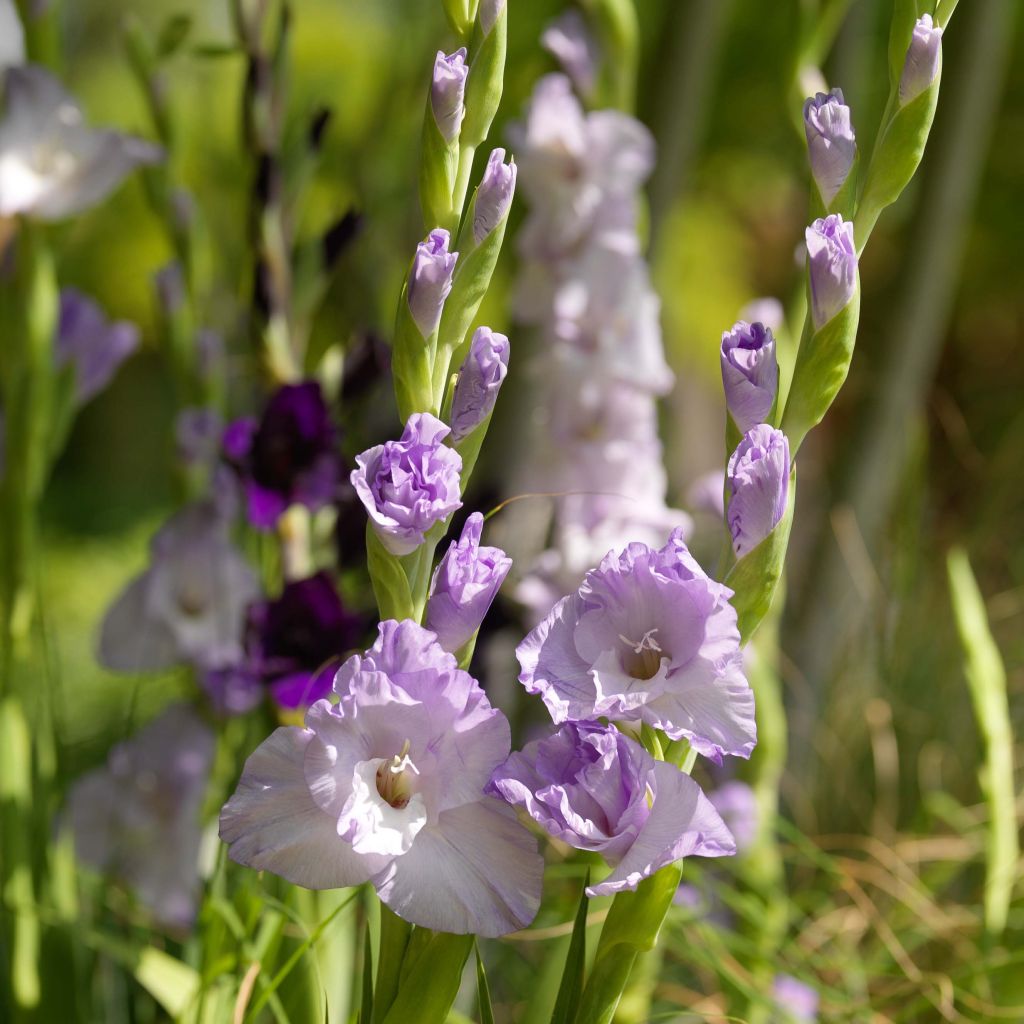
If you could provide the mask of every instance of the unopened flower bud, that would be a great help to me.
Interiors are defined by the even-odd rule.
[[[829,94],[819,93],[805,101],[803,113],[811,170],[824,204],[828,206],[839,192],[847,178],[856,156],[856,139],[851,123],[850,108],[845,104],[841,89],[833,89]]]
[[[473,336],[469,353],[460,371],[453,395],[451,416],[453,441],[460,442],[490,415],[507,372],[510,348],[509,340],[505,335],[493,332],[488,327],[479,327]]]
[[[805,231],[810,280],[812,313],[814,326],[817,331],[836,316],[850,301],[856,289],[858,260],[854,242],[852,222],[844,221],[840,214],[833,215],[815,220]]]
[[[447,142],[451,142],[458,137],[465,113],[464,100],[466,80],[470,68],[465,62],[467,49],[463,47],[446,56],[442,51],[438,51],[434,65],[430,99],[432,112],[439,131]]]
[[[507,0],[480,0],[478,18],[482,34],[485,38],[490,33],[505,7]]]
[[[744,433],[768,418],[775,400],[779,377],[775,341],[771,331],[760,323],[750,323],[741,320],[736,323],[731,330],[723,333],[720,353],[723,384],[728,410],[740,432]]]
[[[514,194],[517,172],[514,160],[504,164],[505,152],[504,148],[495,148],[490,154],[485,171],[478,188],[473,210],[473,232],[475,241],[478,246],[507,215]]]
[[[512,565],[512,561],[500,548],[480,546],[484,517],[476,511],[466,521],[460,539],[452,544],[434,572],[426,612],[425,627],[437,634],[438,641],[445,650],[455,653],[469,641],[478,629]]]
[[[905,106],[930,87],[938,74],[941,54],[941,41],[943,29],[933,23],[932,15],[924,14],[915,24],[899,85],[899,100],[901,106]]]
[[[408,283],[407,299],[411,314],[422,336],[427,339],[437,330],[445,300],[451,291],[453,275],[458,253],[449,251],[450,233],[446,230],[437,227],[418,245]]]
[[[761,424],[746,433],[728,463],[727,478],[729,497],[727,519],[736,556],[740,559],[763,541],[781,520],[785,512],[788,495],[790,468],[789,444],[786,435],[766,424]]]

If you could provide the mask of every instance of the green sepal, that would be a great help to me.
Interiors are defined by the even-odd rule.
[[[366,534],[367,562],[372,585],[381,620],[415,618],[415,608],[408,578],[399,558],[388,551],[374,529],[372,523],[367,522]]]
[[[480,1024],[495,1024],[495,1021],[489,987],[483,962],[478,946],[475,945],[478,1006],[480,1019]]]
[[[460,442],[454,445],[456,451],[461,455],[463,462],[460,478],[462,491],[466,492],[468,482],[479,456],[493,414],[489,414],[475,429]]]
[[[469,60],[470,70],[467,78],[464,99],[466,112],[461,131],[461,141],[464,146],[475,148],[482,144],[486,138],[502,97],[507,43],[507,2],[501,11],[490,32],[484,37],[478,15],[473,33]]]
[[[451,28],[462,40],[468,39],[473,27],[472,0],[443,0],[443,5],[446,17]]]
[[[627,983],[637,954],[654,949],[663,922],[678,887],[682,871],[680,862],[665,867],[640,883],[636,891],[617,893],[604,925],[589,976],[574,1024],[610,1024]]]
[[[380,902],[380,930],[378,950],[376,981],[374,992],[374,1021],[379,1024],[385,1019],[397,998],[412,940],[413,926],[398,916],[384,904]]]
[[[392,374],[397,406],[402,423],[414,412],[430,412],[436,414],[439,406],[434,402],[431,380],[432,344],[423,338],[409,308],[406,283],[402,290],[398,307],[392,353]]]
[[[367,922],[364,929],[364,943],[360,1003],[360,1008],[358,1018],[358,1024],[372,1024],[374,1011],[373,962],[373,953],[369,922]]]
[[[831,214],[839,214],[846,220],[853,219],[857,206],[857,197],[860,162],[860,154],[858,149],[843,185],[826,207],[822,202],[823,213],[814,213],[814,218],[821,217]],[[813,191],[817,199],[822,201],[815,185]]]
[[[457,233],[459,211],[453,211],[453,194],[459,167],[460,151],[458,133],[451,142],[446,141],[436,124],[431,103],[428,95],[423,125],[419,183],[420,200],[424,219],[424,226],[427,231],[440,227],[449,230],[453,236]]]
[[[854,223],[854,236],[859,252],[863,251],[874,225],[882,211],[897,200],[915,173],[923,157],[937,106],[942,64],[932,84],[911,102],[895,110],[879,140],[869,165],[863,191]]]
[[[384,1020],[384,1024],[407,1024],[412,1021],[422,1024],[444,1024],[460,988],[463,970],[474,943],[473,936],[431,932],[417,927],[413,933],[402,969],[402,983],[397,996]]]
[[[583,884],[574,922],[571,940],[567,953],[561,981],[552,1015],[550,1024],[573,1024],[578,1010],[583,990],[586,958],[586,930],[589,901],[586,890],[590,882],[590,872],[588,868]]]
[[[834,317],[820,329],[804,337],[800,344],[788,397],[780,426],[789,441],[791,457],[795,459],[799,447],[807,433],[822,420],[847,377],[854,350],[859,319],[860,289],[859,276],[854,293],[849,303]]]
[[[742,645],[746,644],[769,611],[782,578],[795,507],[796,485],[796,469],[791,468],[786,508],[782,518],[769,535],[735,564],[724,581],[734,592],[732,604],[737,613],[738,626]]]

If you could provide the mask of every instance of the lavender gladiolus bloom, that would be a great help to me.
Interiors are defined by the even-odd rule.
[[[61,291],[59,324],[54,351],[55,364],[59,368],[69,365],[73,366],[75,377],[75,399],[77,404],[84,404],[106,387],[123,361],[138,348],[139,332],[135,325],[125,321],[109,322],[100,307],[92,300],[72,288]]]
[[[106,613],[101,628],[98,655],[100,663],[113,671],[139,672],[164,670],[185,661],[208,669],[236,663],[242,654],[241,639],[246,606],[259,595],[258,581],[241,554],[229,541],[228,525],[210,501],[184,507],[167,522],[152,540],[150,566],[127,586]]]
[[[749,848],[756,838],[759,820],[759,811],[756,796],[750,786],[738,780],[730,780],[717,788],[709,794],[710,802],[721,817],[735,841],[736,851],[742,853]]]
[[[663,548],[656,550],[633,542],[621,554],[609,553],[598,568],[588,573],[577,592],[561,599],[516,649],[521,669],[519,678],[528,691],[540,695],[556,723],[606,717],[614,721],[643,721],[675,738],[686,738],[698,752],[718,760],[723,753],[748,757],[755,743],[754,698],[743,673],[736,613],[729,602],[733,591],[709,578],[688,552],[678,529]]]
[[[783,328],[785,321],[785,311],[783,305],[776,297],[760,297],[747,302],[739,313],[739,319],[751,322],[759,322],[774,333],[779,331]]]
[[[598,44],[580,11],[574,8],[570,8],[548,25],[541,36],[541,43],[558,61],[581,96],[590,97],[596,85],[600,55]]]
[[[348,659],[333,684],[340,702],[319,701],[306,713],[305,728],[278,728],[248,760],[237,790],[221,812],[221,833],[234,860],[311,889],[347,887],[371,881],[383,902],[402,918],[419,926],[452,933],[496,936],[527,926],[537,913],[543,865],[534,840],[506,805],[483,792],[494,769],[509,755],[510,726],[472,678],[438,644],[433,634],[411,621],[380,623],[378,640],[366,654]]]
[[[929,88],[938,75],[941,57],[941,42],[943,31],[941,26],[935,25],[930,14],[924,14],[919,18],[914,27],[899,85],[899,101],[901,106],[907,105]]]
[[[603,881],[586,889],[589,896],[600,896],[635,889],[641,881],[675,860],[691,855],[720,856],[736,852],[730,832],[696,782],[673,765],[653,759],[643,747],[613,727],[589,723],[567,723],[548,738],[532,742],[520,753],[513,753],[491,778],[490,791],[521,807],[551,835],[577,849],[600,853],[615,870]]]
[[[727,478],[730,497],[728,503],[727,518],[736,557],[743,557],[769,535],[784,515],[788,496],[790,469],[789,444],[786,435],[766,424],[760,424],[746,433],[728,463]]]
[[[504,164],[505,152],[504,148],[495,148],[490,154],[487,165],[476,195],[473,208],[473,232],[475,241],[478,246],[507,215],[515,189],[517,169],[513,158],[508,164]]]
[[[811,170],[825,207],[830,205],[846,180],[856,156],[856,138],[851,122],[851,114],[840,89],[833,89],[829,94],[819,93],[805,101],[803,115]]]
[[[453,395],[451,414],[453,441],[460,442],[471,433],[491,414],[497,399],[498,393],[507,374],[510,349],[508,337],[492,331],[486,327],[481,327],[474,333],[469,353],[460,371]]]
[[[736,323],[731,330],[723,333],[721,345],[721,367],[725,396],[728,410],[740,432],[744,433],[768,418],[775,401],[779,377],[775,341],[771,331],[760,323],[750,323],[741,320]]]
[[[336,497],[341,476],[342,463],[337,448],[337,435],[318,383],[308,380],[299,384],[282,386],[270,399],[260,419],[244,418],[229,425],[224,434],[223,445],[227,458],[239,472],[247,495],[249,520],[259,529],[272,529],[281,515],[291,504],[301,504],[312,510],[323,507]]]
[[[434,572],[426,611],[425,626],[437,635],[438,641],[444,649],[453,653],[459,650],[475,634],[509,571],[513,562],[500,548],[480,546],[484,517],[476,511],[466,521],[460,539],[452,544]]]
[[[777,1007],[787,1015],[787,1020],[793,1024],[814,1024],[818,1019],[819,995],[814,989],[790,975],[780,974],[775,977],[773,985],[773,996]]]
[[[160,924],[174,928],[187,928],[194,920],[200,887],[199,856],[202,831],[200,815],[215,752],[215,737],[207,725],[185,705],[168,708],[133,737],[111,749],[106,765],[79,778],[70,790],[65,819],[72,830],[78,861],[116,878],[131,888]]]
[[[437,523],[446,519],[461,506],[460,491],[461,456],[442,442],[450,431],[440,420],[428,413],[415,413],[410,416],[401,438],[369,449],[356,457],[357,467],[351,474],[351,482],[369,515],[372,526],[383,544],[391,553],[400,556],[410,553],[423,543],[425,533]]]
[[[446,56],[442,51],[438,51],[434,65],[430,96],[431,109],[438,129],[446,141],[450,143],[457,138],[465,114],[464,101],[465,86],[469,68],[465,61],[467,54],[467,48],[463,47]]]
[[[453,273],[459,253],[448,251],[450,235],[447,230],[435,228],[424,241],[418,244],[408,282],[407,296],[410,312],[423,338],[427,339],[437,331],[444,303],[451,290]]]
[[[0,123],[0,216],[28,215],[46,221],[60,220],[96,204],[110,194],[135,167],[160,161],[164,151],[151,143],[113,131],[88,129],[79,106],[50,73],[37,66],[10,67],[4,73],[4,115]]]
[[[815,220],[806,230],[805,235],[810,277],[812,316],[815,329],[820,329],[846,307],[856,291],[858,259],[853,235],[853,222],[845,221],[839,213]]]

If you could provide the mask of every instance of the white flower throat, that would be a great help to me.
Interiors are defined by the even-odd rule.
[[[413,792],[411,775],[419,775],[419,771],[409,757],[410,741],[406,739],[399,753],[389,760],[383,761],[378,767],[376,773],[376,787],[379,794],[392,808],[401,809],[408,805]]]
[[[620,633],[618,639],[628,648],[620,654],[620,662],[624,671],[633,678],[641,680],[651,679],[658,673],[661,664],[662,648],[654,638],[658,630],[654,628],[645,632],[639,640],[633,640]]]

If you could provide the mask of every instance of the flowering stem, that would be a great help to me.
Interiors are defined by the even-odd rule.
[[[449,228],[454,238],[458,233],[464,209],[473,167],[476,146],[463,144],[460,149],[458,173],[452,195],[451,214],[451,224]]]

